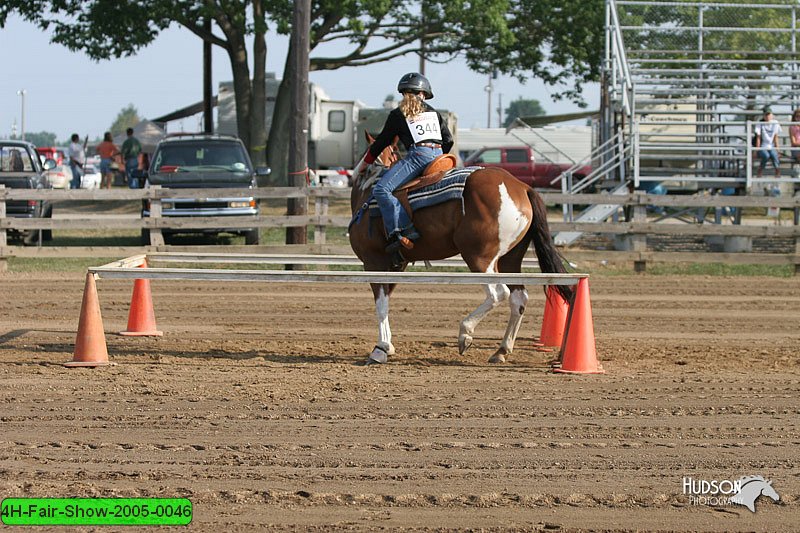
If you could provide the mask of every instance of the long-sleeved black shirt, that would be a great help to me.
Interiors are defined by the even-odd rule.
[[[383,150],[393,142],[395,136],[399,137],[400,142],[408,149],[415,144],[406,119],[398,107],[390,112],[388,117],[381,132],[369,148],[370,162],[374,160]],[[425,112],[435,112],[438,118],[440,133],[441,131],[441,142],[437,139],[428,140],[423,137],[419,142],[429,142],[441,144],[443,153],[448,153],[454,144],[453,138],[451,133],[440,113],[425,102]]]

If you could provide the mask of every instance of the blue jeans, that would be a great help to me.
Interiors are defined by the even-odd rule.
[[[414,146],[409,149],[407,156],[390,168],[378,181],[373,190],[373,194],[379,206],[387,235],[389,236],[409,226],[411,221],[407,213],[393,194],[394,190],[421,174],[425,167],[437,157],[442,154],[442,150],[421,146]]]
[[[129,188],[139,188],[137,171],[138,169],[138,157],[132,157],[125,160],[126,175],[128,180],[128,184]]]
[[[760,165],[760,170],[764,170],[767,164],[767,161],[771,160],[775,169],[778,169],[780,165],[777,151],[773,148],[768,150],[764,149],[759,149],[758,154],[761,160]]]
[[[70,167],[72,175],[72,179],[70,182],[70,189],[79,189],[81,184],[81,178],[83,173],[80,167],[76,164],[70,162]]]

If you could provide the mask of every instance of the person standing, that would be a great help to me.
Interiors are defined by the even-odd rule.
[[[142,150],[140,142],[134,135],[133,128],[126,128],[127,139],[122,143],[121,152],[124,159],[127,179],[129,188],[139,188],[138,178],[139,155]]]
[[[367,164],[371,163],[397,136],[407,149],[407,156],[389,169],[376,183],[373,193],[381,212],[388,241],[386,251],[392,253],[394,263],[402,263],[402,257],[397,257],[401,248],[411,249],[420,237],[409,216],[394,195],[393,191],[418,175],[438,156],[448,152],[454,144],[453,137],[440,113],[424,101],[433,98],[431,86],[426,77],[418,73],[408,73],[400,79],[397,89],[403,98],[398,107],[390,112],[381,132],[372,144],[356,171],[358,174]]]
[[[70,168],[72,175],[72,179],[70,183],[70,189],[79,189],[81,184],[81,178],[83,174],[83,169],[85,162],[85,151],[83,146],[80,142],[79,134],[75,133],[71,135],[71,142],[68,149],[68,155]]]
[[[755,128],[756,140],[756,146],[758,149],[758,154],[761,160],[757,176],[761,178],[768,161],[771,161],[774,167],[776,177],[780,177],[780,164],[778,152],[779,146],[779,136],[782,130],[780,124],[775,120],[770,106],[765,106],[763,110],[763,120],[757,124]]]
[[[96,151],[100,158],[101,183],[100,187],[110,189],[113,175],[111,170],[111,166],[114,156],[120,152],[114,143],[110,132],[105,132],[104,135],[103,141],[97,146]]]

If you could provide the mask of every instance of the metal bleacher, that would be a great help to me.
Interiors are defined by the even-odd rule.
[[[634,95],[627,142],[632,145],[631,178],[636,188],[649,189],[660,183],[674,190],[691,192],[711,188],[731,188],[749,193],[759,185],[798,182],[791,174],[788,153],[782,157],[785,167],[780,179],[776,180],[774,174],[754,183],[752,159],[754,155],[750,141],[754,124],[760,120],[765,106],[770,106],[775,116],[783,125],[782,146],[788,148],[788,125],[800,95],[800,64],[797,47],[799,5],[767,3],[657,2],[626,0],[608,0],[608,6],[617,16],[609,17],[608,32],[620,34]]]
[[[788,135],[792,112],[800,106],[799,5],[771,3],[677,2],[630,0],[606,0],[606,42],[601,84],[602,90],[598,148],[592,155],[596,171],[574,190],[565,181],[564,192],[577,192],[591,184],[616,193],[623,189],[679,193],[763,194],[765,189],[779,188],[792,195],[800,183],[790,156]],[[756,151],[749,140],[767,105],[781,124],[781,175],[777,177],[771,167],[759,178]],[[596,206],[568,220],[601,220],[615,213],[613,204],[599,211]],[[558,244],[568,244],[578,237],[573,234],[556,236]]]

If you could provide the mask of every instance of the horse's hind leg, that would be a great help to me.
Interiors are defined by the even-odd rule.
[[[372,289],[375,301],[376,310],[376,314],[378,321],[378,340],[367,360],[367,364],[376,363],[386,363],[389,355],[395,354],[395,349],[391,341],[391,331],[389,323],[389,298],[394,288],[394,284],[371,284]]]
[[[472,336],[476,327],[487,314],[509,296],[509,290],[505,285],[499,284],[485,285],[486,298],[480,305],[461,322],[459,334],[459,353],[462,354],[471,346],[473,340]]]
[[[528,300],[528,294],[524,286],[519,285],[509,286],[510,292],[509,304],[510,306],[510,312],[509,321],[501,345],[488,361],[492,363],[500,363],[505,362],[505,356],[512,353],[514,346],[515,340],[521,325],[523,316]]]

